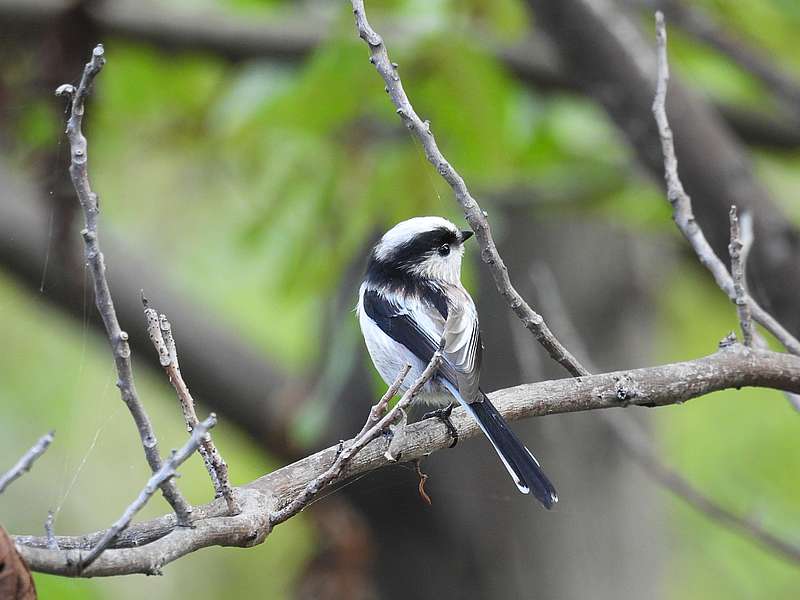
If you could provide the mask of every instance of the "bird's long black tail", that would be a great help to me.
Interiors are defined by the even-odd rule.
[[[537,460],[519,439],[487,397],[483,394],[483,401],[471,403],[460,402],[470,412],[479,424],[482,430],[489,439],[521,492],[526,494],[530,492],[549,510],[558,500],[556,490],[543,471]]]

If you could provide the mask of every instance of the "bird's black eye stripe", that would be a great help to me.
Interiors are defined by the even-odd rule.
[[[402,269],[408,266],[417,264],[435,252],[443,256],[448,256],[452,248],[460,243],[459,233],[447,228],[442,227],[420,233],[407,242],[396,247],[388,257],[383,258],[380,262],[385,266]],[[377,267],[371,264],[368,269],[375,271]],[[372,261],[378,263],[377,259]]]

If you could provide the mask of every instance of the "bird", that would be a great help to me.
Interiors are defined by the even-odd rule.
[[[461,269],[465,243],[474,233],[470,230],[461,230],[447,219],[436,216],[413,217],[395,225],[384,234],[370,252],[363,282],[360,286],[356,313],[369,355],[376,369],[387,384],[391,384],[406,365],[412,366],[399,390],[405,392],[421,374],[438,349],[442,353],[438,370],[422,389],[414,403],[440,408],[424,416],[437,416],[445,422],[455,444],[458,435],[448,418],[456,402],[473,417],[491,443],[520,492],[533,495],[546,508],[552,508],[558,500],[557,492],[534,456],[519,439],[479,386],[483,350],[477,310],[470,295],[461,283]]]

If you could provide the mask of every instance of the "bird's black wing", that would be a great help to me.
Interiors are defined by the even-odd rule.
[[[428,363],[444,338],[443,360],[438,373],[460,390],[465,384],[469,392],[463,395],[471,402],[477,389],[481,349],[480,337],[476,318],[457,310],[450,309],[447,317],[430,301],[419,297],[405,298],[402,307],[378,291],[369,289],[364,291],[362,303],[364,311],[378,326],[387,335],[410,350],[423,362]]]

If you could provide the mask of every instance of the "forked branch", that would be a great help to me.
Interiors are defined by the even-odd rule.
[[[60,86],[56,91],[56,95],[68,97],[70,104],[66,132],[70,147],[71,160],[69,170],[71,178],[84,214],[85,227],[81,232],[84,242],[85,258],[90,268],[96,305],[104,324],[111,347],[117,374],[117,387],[137,427],[147,461],[153,473],[157,472],[162,465],[156,437],[150,420],[138,396],[134,383],[127,333],[121,329],[106,276],[106,268],[98,237],[99,200],[97,194],[91,190],[87,166],[88,157],[87,142],[82,130],[85,102],[95,79],[105,64],[104,47],[99,45],[94,48],[91,59],[86,65],[78,87],[67,84]],[[174,509],[181,525],[190,525],[191,507],[183,497],[172,479],[163,481],[161,489],[165,498]]]

